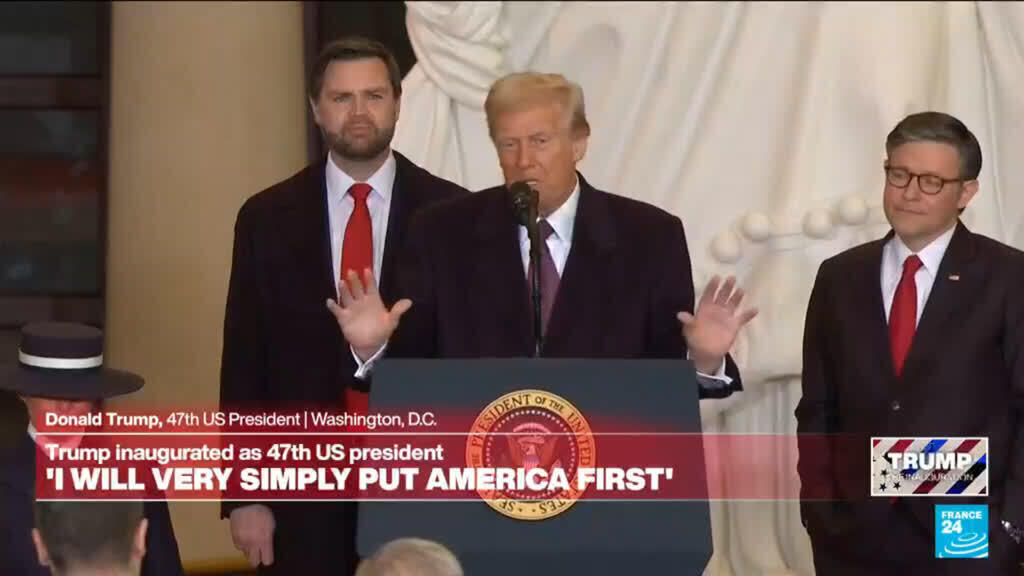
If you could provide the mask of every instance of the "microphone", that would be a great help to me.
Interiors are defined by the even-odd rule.
[[[514,209],[520,224],[528,228],[536,226],[538,211],[539,194],[525,182],[520,181],[511,184],[509,188]]]
[[[513,207],[519,223],[527,229],[530,246],[530,268],[532,272],[532,301],[535,344],[535,357],[540,357],[543,341],[541,319],[540,252],[540,243],[538,221],[539,194],[525,182],[520,181],[510,184],[509,189]]]

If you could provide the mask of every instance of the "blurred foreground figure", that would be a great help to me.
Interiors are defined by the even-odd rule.
[[[403,538],[391,542],[385,545],[359,565],[356,576],[463,576],[462,568],[453,553],[441,544],[427,540],[412,538]]]
[[[53,576],[139,576],[146,550],[145,544],[147,525],[141,502],[59,502],[43,501],[35,504],[36,527],[32,535],[40,564],[49,567]]]
[[[51,532],[58,541],[45,540],[46,526],[39,527],[35,521],[36,475],[37,459],[47,460],[47,446],[56,444],[63,448],[89,447],[105,441],[99,436],[70,434],[49,436],[37,431],[44,428],[47,414],[76,417],[101,411],[105,400],[135,392],[144,386],[144,378],[135,374],[105,367],[103,360],[103,332],[95,327],[74,323],[47,322],[26,325],[22,330],[17,364],[0,365],[0,528],[0,575],[46,576],[54,573],[40,562],[38,539],[33,550],[33,526],[41,530],[51,559],[62,558],[64,546],[89,545],[96,534],[71,534],[67,540],[58,532]],[[144,558],[141,563],[142,576],[180,576],[184,573],[167,503],[163,493],[153,493],[140,505],[146,520]],[[54,510],[55,517],[83,523],[68,529],[91,530],[93,518],[87,520],[75,510],[57,507],[43,510]],[[51,565],[60,568],[55,560]]]

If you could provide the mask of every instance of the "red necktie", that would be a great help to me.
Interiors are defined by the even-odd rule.
[[[900,376],[915,333],[917,316],[917,291],[915,279],[915,274],[923,264],[917,255],[911,255],[904,262],[902,277],[898,285],[892,304],[889,321],[889,335],[892,358],[895,375]]]
[[[345,282],[349,270],[355,270],[362,281],[365,268],[373,269],[373,250],[372,225],[367,203],[367,198],[372,189],[370,185],[365,183],[355,183],[348,190],[354,201],[354,208],[346,226],[342,249],[340,280]],[[368,395],[346,386],[344,399],[346,411],[365,415],[368,411]]]

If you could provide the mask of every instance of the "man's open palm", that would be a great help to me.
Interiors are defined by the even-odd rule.
[[[413,305],[409,299],[398,300],[389,311],[381,299],[372,270],[365,268],[362,282],[354,270],[350,270],[345,281],[339,283],[340,304],[332,299],[328,299],[326,303],[328,308],[335,317],[346,340],[362,360],[367,360],[385,344],[399,324],[400,317]]]
[[[740,288],[734,289],[736,281],[734,277],[728,277],[719,290],[720,280],[716,275],[708,283],[698,303],[695,314],[680,311],[677,317],[683,325],[683,334],[691,356],[699,358],[720,358],[725,356],[733,345],[740,328],[746,324],[758,314],[757,309],[739,310],[745,292]]]

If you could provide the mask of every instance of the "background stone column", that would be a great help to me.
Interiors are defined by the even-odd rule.
[[[113,4],[109,206],[106,310],[107,354],[110,365],[139,372],[148,380],[142,392],[123,401],[134,405],[215,408],[218,397],[222,327],[236,212],[248,196],[298,171],[306,160],[302,3],[266,2],[117,2]],[[227,522],[220,520],[217,503],[171,503],[171,511],[185,567],[199,569],[242,557],[232,547]]]

